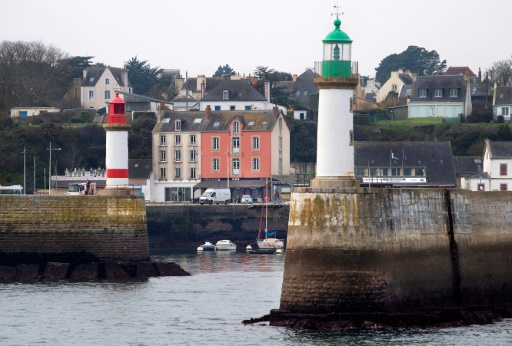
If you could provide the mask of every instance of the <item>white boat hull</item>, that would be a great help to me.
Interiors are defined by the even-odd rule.
[[[284,247],[284,241],[280,239],[272,238],[266,238],[268,239],[257,240],[258,247],[261,249],[283,249]]]
[[[215,246],[217,251],[236,251],[237,246],[236,245],[236,244],[230,241],[222,240],[220,241],[218,241]]]

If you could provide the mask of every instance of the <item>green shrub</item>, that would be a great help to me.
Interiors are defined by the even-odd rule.
[[[502,115],[498,115],[500,116],[497,116],[497,123],[504,123],[504,117]]]

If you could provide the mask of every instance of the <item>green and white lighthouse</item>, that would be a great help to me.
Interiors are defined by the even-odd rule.
[[[319,89],[318,130],[317,137],[317,171],[316,178],[311,181],[311,187],[349,187],[358,186],[354,176],[353,120],[351,107],[354,91],[359,81],[357,63],[351,61],[352,41],[348,35],[340,29],[341,21],[337,16],[334,22],[335,29],[327,35],[323,41],[323,60],[321,64],[321,77],[315,78],[314,82]]]

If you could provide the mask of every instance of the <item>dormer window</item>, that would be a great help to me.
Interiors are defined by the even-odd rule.
[[[426,97],[427,95],[427,90],[425,89],[419,89],[419,97]]]
[[[181,131],[181,120],[176,120],[175,123],[175,131]]]
[[[239,123],[238,121],[234,121],[233,124],[232,129],[234,134],[235,133],[239,133]]]
[[[458,97],[458,89],[454,88],[450,89],[450,97]]]
[[[224,90],[223,93],[223,100],[229,100],[229,92],[228,90]]]
[[[436,88],[435,91],[435,97],[442,97],[442,89],[438,88]]]

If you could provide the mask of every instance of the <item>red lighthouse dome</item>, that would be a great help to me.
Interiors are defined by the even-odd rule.
[[[109,107],[108,124],[126,124],[127,120],[126,121],[125,108],[125,104],[124,100],[119,97],[119,93],[117,92],[116,91],[116,96],[112,99],[110,100]]]

